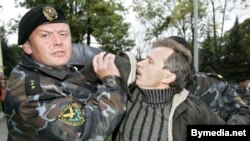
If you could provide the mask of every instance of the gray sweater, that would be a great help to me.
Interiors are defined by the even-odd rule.
[[[127,112],[120,126],[113,134],[113,139],[115,138],[116,141],[138,141],[142,140],[157,141],[183,141],[187,139],[187,125],[196,125],[203,124],[208,125],[225,124],[225,122],[201,100],[184,89],[180,92],[176,93],[169,89],[163,90],[151,90],[152,92],[135,89],[133,92],[132,96],[127,103]]]
[[[131,98],[126,105],[128,110],[126,115],[127,115],[123,121],[116,139],[118,141],[126,140],[127,141],[143,141],[147,140],[152,141],[167,141],[168,136],[167,131],[171,106],[171,103],[174,93],[173,89],[143,90],[136,89]]]

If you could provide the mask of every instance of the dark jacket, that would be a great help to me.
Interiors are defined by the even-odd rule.
[[[169,123],[169,141],[182,141],[186,140],[187,134],[186,125],[193,125],[197,124],[197,125],[201,124],[212,125],[221,124],[225,124],[224,120],[222,119],[216,114],[202,101],[198,98],[192,95],[188,94],[188,91],[184,90],[186,91],[183,91],[179,94],[174,97],[173,103],[174,103],[171,109],[174,113],[173,117],[172,118],[173,120],[172,127]],[[174,139],[171,139],[171,130],[173,135],[172,138]]]
[[[85,76],[69,67],[62,70],[50,68],[35,62],[27,56],[23,55],[21,62],[14,68],[9,78],[7,86],[7,92],[5,100],[5,110],[9,135],[8,136],[8,141],[69,141],[92,140],[104,140],[105,137],[111,134],[113,130],[119,122],[125,110],[126,96],[122,90],[120,84],[120,79],[117,77],[107,77],[103,80],[103,84],[99,86],[91,86],[85,80]]]
[[[184,90],[179,93],[177,93],[173,96],[171,109],[170,109],[168,117],[168,123],[163,125],[167,126],[166,133],[168,141],[185,141],[187,136],[187,125],[204,124],[224,124],[224,121],[216,114],[209,108],[208,108],[206,104],[194,95],[190,95],[188,91],[184,89]],[[112,136],[118,141],[132,141],[135,139],[132,139],[128,136],[124,134],[124,130],[129,131],[133,130],[133,122],[127,119],[134,117],[139,118],[134,115],[135,113],[131,112],[132,108],[136,107],[136,104],[140,104],[139,109],[135,109],[139,111],[143,109],[149,113],[156,113],[148,110],[154,110],[154,108],[147,108],[152,107],[152,103],[148,103],[143,100],[143,93],[136,88],[133,92],[127,103],[127,112],[124,117],[120,126]],[[151,133],[153,130],[150,132],[145,131],[140,136],[148,136],[150,133],[153,137],[157,135]],[[154,117],[155,120],[163,118],[164,117]],[[144,124],[149,124],[147,123],[141,123]],[[134,135],[130,136],[133,138]],[[142,119],[138,120],[141,121]],[[152,126],[154,125],[149,125]]]

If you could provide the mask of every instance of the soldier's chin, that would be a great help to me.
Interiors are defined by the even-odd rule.
[[[53,64],[59,66],[64,66],[69,63],[69,59],[63,58],[56,58],[55,60],[54,58]]]
[[[63,62],[62,63],[58,63],[51,66],[49,67],[51,67],[59,69],[65,68],[64,67],[68,64]]]

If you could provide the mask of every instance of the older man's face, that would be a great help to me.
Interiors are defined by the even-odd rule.
[[[152,49],[152,52],[148,54],[147,58],[139,62],[138,61],[137,67],[136,84],[141,88],[146,89],[150,89],[167,88],[165,87],[169,85],[163,82],[163,80],[166,74],[166,70],[163,69],[164,65],[164,60],[166,60],[173,52],[173,50],[169,48],[163,47],[159,47]]]

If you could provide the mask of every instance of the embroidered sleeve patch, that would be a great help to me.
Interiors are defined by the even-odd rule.
[[[71,126],[78,126],[83,124],[84,122],[84,118],[82,114],[81,107],[79,104],[75,103],[72,103],[68,105],[64,108],[62,110],[59,116],[59,120],[64,123]]]

